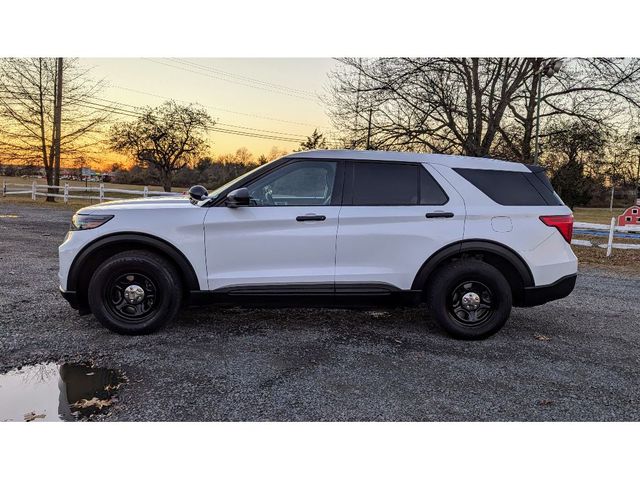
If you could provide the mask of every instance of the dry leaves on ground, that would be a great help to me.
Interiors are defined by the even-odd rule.
[[[24,421],[29,422],[33,421],[37,419],[44,419],[46,415],[44,414],[37,414],[34,412],[31,412],[24,414]]]
[[[93,407],[100,409],[111,406],[113,403],[113,399],[106,399],[104,400],[94,397],[88,400],[87,399],[83,399],[71,405],[71,406],[76,408],[83,409]]]
[[[540,334],[534,334],[534,338],[537,340],[542,341],[550,341],[551,339],[551,337]]]

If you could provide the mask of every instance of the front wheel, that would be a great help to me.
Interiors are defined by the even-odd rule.
[[[181,301],[182,293],[180,278],[172,264],[162,257],[151,252],[140,250],[133,250],[116,254],[106,260],[96,269],[89,283],[88,294],[88,302],[92,312],[102,325],[115,332],[130,335],[150,333],[156,331],[177,316]]]
[[[427,297],[431,313],[440,326],[452,336],[460,339],[473,340],[487,338],[501,329],[509,317],[512,305],[512,292],[509,284],[500,271],[494,267],[478,260],[460,260],[447,265],[438,271],[430,283]]]

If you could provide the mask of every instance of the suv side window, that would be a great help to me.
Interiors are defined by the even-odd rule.
[[[288,164],[247,185],[251,198],[251,206],[305,206],[330,205],[336,179],[337,163],[333,161],[302,161]]]
[[[372,205],[388,206],[399,205],[417,205],[419,196],[418,175],[418,165],[396,163],[374,162],[353,162],[352,192],[352,204],[361,206]]]
[[[442,205],[448,202],[448,197],[437,182],[421,164],[414,164],[383,162],[354,162],[352,172],[352,205],[390,206],[413,205]]]
[[[510,206],[529,206],[562,205],[562,202],[553,189],[543,170],[538,167],[535,171],[530,173],[514,171],[492,170],[482,170],[467,168],[454,168],[455,171],[498,204]]]
[[[420,205],[443,205],[447,203],[449,199],[445,192],[429,172],[424,167],[420,167]]]

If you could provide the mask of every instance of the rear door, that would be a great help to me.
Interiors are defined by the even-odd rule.
[[[465,219],[465,207],[462,198],[439,173],[426,164],[415,163],[370,161],[347,163],[345,174],[345,192],[339,218],[336,259],[336,292],[345,291],[355,288],[376,291],[382,288],[410,289],[418,270],[431,255],[444,246],[462,239]]]

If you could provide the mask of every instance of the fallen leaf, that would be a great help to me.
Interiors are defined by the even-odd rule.
[[[542,399],[544,400],[540,400],[539,405],[543,406],[547,406],[553,404],[553,401],[548,399]]]
[[[537,340],[542,341],[550,341],[551,339],[551,337],[540,334],[534,334],[534,338]]]
[[[30,412],[25,414],[24,415],[24,419],[26,422],[30,422],[37,419],[41,419],[45,418],[46,414],[37,414],[34,412]]]
[[[93,407],[100,409],[111,406],[113,403],[113,399],[108,399],[104,400],[94,397],[88,400],[87,399],[83,399],[70,405],[73,407],[83,409]]]

